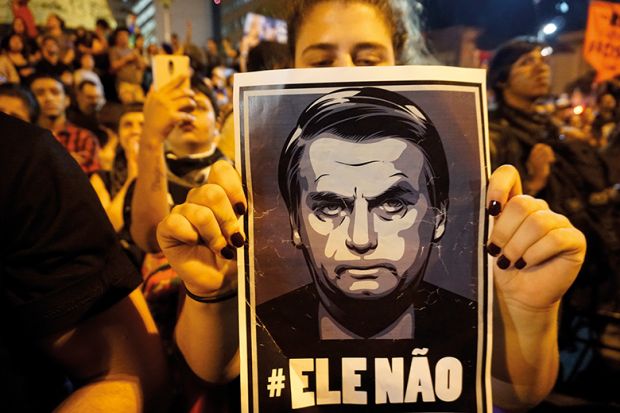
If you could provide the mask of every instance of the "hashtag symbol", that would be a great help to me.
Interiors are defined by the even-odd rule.
[[[282,391],[285,387],[284,381],[285,383],[286,378],[283,372],[283,368],[276,369],[272,369],[271,375],[268,379],[267,389],[269,392],[269,397],[271,398],[276,397],[280,397]]]

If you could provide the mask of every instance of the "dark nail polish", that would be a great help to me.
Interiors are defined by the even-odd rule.
[[[239,215],[244,215],[246,211],[245,207],[243,203],[239,202],[240,203],[235,204],[234,209],[238,216]]]
[[[229,260],[235,259],[233,258],[235,257],[234,250],[229,246],[225,246],[221,251],[221,255],[225,258]]]
[[[524,258],[519,258],[514,265],[516,269],[517,268],[519,270],[523,269],[527,264],[523,259]]]
[[[497,261],[497,265],[500,269],[504,270],[508,268],[510,266],[511,262],[503,255],[499,257]]]
[[[492,201],[489,203],[488,210],[488,214],[492,216],[496,216],[500,214],[501,212],[501,203],[500,203],[496,201]]]
[[[491,256],[496,257],[500,254],[501,250],[501,248],[497,246],[497,245],[493,243],[489,243],[487,246],[487,251]]]
[[[245,241],[244,237],[240,234],[242,233],[237,232],[231,236],[231,241],[233,245],[234,246],[238,248],[243,246]]]

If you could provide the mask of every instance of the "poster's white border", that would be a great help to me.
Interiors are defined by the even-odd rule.
[[[326,68],[273,70],[267,71],[235,74],[234,81],[235,91],[242,87],[255,86],[278,86],[300,84],[306,84],[350,82],[389,81],[414,81],[475,83],[485,85],[486,70],[481,69],[463,68],[444,66],[394,66],[386,67]]]
[[[485,341],[483,336],[486,332],[486,351],[477,351],[477,383],[480,383],[481,366],[485,365],[485,387],[490,390],[486,400],[486,412],[492,412],[492,401],[490,377],[492,346],[493,295],[492,264],[483,247],[486,242],[485,235],[490,232],[492,223],[486,216],[486,188],[490,173],[490,157],[488,141],[488,120],[486,90],[486,70],[439,66],[395,66],[378,70],[374,67],[311,69],[292,69],[236,74],[234,91],[235,149],[236,168],[240,175],[246,174],[248,201],[252,205],[251,171],[249,145],[245,145],[245,171],[239,161],[241,157],[241,124],[244,131],[249,131],[249,119],[241,107],[247,108],[249,96],[258,96],[294,94],[326,93],[342,86],[333,85],[338,83],[399,82],[409,82],[414,81],[429,84],[409,85],[390,85],[380,86],[389,90],[398,91],[444,90],[474,92],[475,98],[480,156],[487,168],[480,171],[481,193],[479,224],[478,262],[483,263],[479,268],[479,280],[484,276],[483,265],[487,261],[487,283],[478,283],[478,302],[487,299],[486,329],[478,329],[478,348]],[[257,371],[253,368],[250,384],[247,368],[249,360],[256,360],[255,291],[253,287],[254,263],[248,260],[251,291],[246,293],[245,254],[239,254],[238,262],[239,282],[239,335],[241,374],[241,406],[243,412],[259,412],[258,382]],[[252,208],[248,208],[248,238],[254,240],[253,213]],[[250,341],[252,354],[248,359],[247,316],[248,305],[252,324]],[[290,88],[297,84],[316,84],[325,83],[325,87]],[[481,386],[476,386],[477,405],[483,405]],[[243,102],[239,102],[241,89],[247,87],[261,87],[243,94]],[[252,389],[252,410],[249,404],[248,393],[242,389]],[[253,242],[249,242],[248,257],[254,256]],[[478,326],[482,323],[485,314],[478,311]],[[452,82],[473,84],[471,85],[448,85]],[[242,111],[245,116],[241,119]],[[487,223],[489,228],[485,231]]]

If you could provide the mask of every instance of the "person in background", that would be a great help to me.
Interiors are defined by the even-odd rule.
[[[88,53],[84,53],[80,55],[79,64],[80,68],[74,71],[73,74],[74,79],[73,82],[74,85],[79,85],[83,80],[88,80],[96,84],[101,94],[105,97],[103,85],[101,80],[99,76],[95,70],[95,61],[93,55]],[[105,104],[105,98],[104,101]]]
[[[96,22],[92,46],[86,50],[82,50],[83,53],[92,53],[95,58],[97,68],[101,71],[107,70],[107,65],[102,64],[108,60],[108,37],[110,33],[110,24],[104,19],[99,18]]]
[[[59,52],[60,60],[66,65],[70,66],[75,58],[76,57],[73,42],[69,34],[65,32],[65,22],[58,14],[52,13],[47,16],[45,27],[45,35],[50,36],[56,39],[60,48]]]
[[[76,60],[80,60],[79,59],[83,53],[91,53],[91,49],[93,44],[93,34],[86,29],[85,27],[80,25],[75,30],[73,34],[73,43],[75,48],[76,56]]]
[[[0,111],[8,115],[16,117],[26,122],[33,122],[37,120],[39,108],[37,103],[31,92],[22,86],[11,84],[0,85]]]
[[[75,104],[70,107],[67,113],[67,116],[70,122],[77,126],[88,130],[96,136],[100,147],[105,146],[108,140],[108,136],[106,131],[99,121],[99,112],[105,103],[105,99],[102,88],[94,82],[90,80],[82,80],[77,86],[75,93]]]
[[[152,83],[152,76],[150,62],[151,64],[145,45],[145,40],[144,36],[140,33],[135,35],[135,40],[134,49],[139,56],[142,61],[143,69],[143,75],[142,79],[141,84],[143,91],[148,91]]]
[[[99,18],[101,19],[97,19],[95,29],[93,41],[93,45],[90,51],[95,59],[95,71],[99,74],[104,87],[106,99],[109,101],[118,101],[118,98],[116,90],[116,78],[110,69],[110,62],[109,53],[110,47],[109,42],[111,28],[107,20]]]
[[[34,68],[29,60],[28,56],[25,51],[24,38],[17,34],[12,34],[7,37],[7,42],[4,48],[4,52],[15,68],[20,78],[20,83],[24,84],[28,84],[28,79],[34,72]]]
[[[177,33],[172,33],[171,36],[171,42],[170,44],[172,48],[172,54],[183,54],[183,46],[180,41],[179,36]]]
[[[287,45],[275,42],[263,41],[249,51],[246,64],[248,71],[253,71],[283,69],[291,66],[291,57]],[[235,150],[234,143],[234,118],[232,110],[232,102],[230,102],[220,107],[220,115],[218,118],[219,129],[221,133],[220,141],[217,147],[230,159],[234,159]],[[234,76],[230,76],[229,79],[234,81]],[[231,92],[228,96],[232,96]]]
[[[222,64],[222,58],[220,54],[217,42],[213,38],[209,38],[206,43],[204,50],[206,59],[206,76],[211,76],[212,69]]]
[[[161,253],[155,237],[156,226],[168,213],[171,207],[183,201],[190,190],[206,182],[213,164],[224,157],[217,148],[218,132],[215,126],[216,108],[211,91],[201,78],[193,77],[190,90],[182,88],[184,78],[178,78],[156,90],[149,91],[144,107],[144,125],[139,145],[138,164],[139,176],[130,184],[126,196],[129,203],[124,216],[125,224],[130,230],[131,238],[142,250],[147,252],[142,269],[145,280],[143,290],[164,342],[171,351],[174,347],[172,338],[177,316],[180,283],[177,275],[170,267],[166,259]]]
[[[604,162],[598,151],[585,140],[558,127],[547,113],[536,113],[537,102],[547,97],[550,89],[551,69],[542,53],[544,45],[535,39],[517,38],[506,43],[497,50],[489,65],[487,84],[494,89],[498,102],[497,110],[489,114],[489,121],[492,166],[497,167],[505,162],[514,165],[524,179],[524,189],[526,193],[540,197],[555,211],[564,215],[584,234],[588,244],[588,250],[578,278],[563,299],[561,335],[564,350],[580,341],[581,329],[599,337],[604,328],[595,316],[598,311],[616,307],[620,304],[620,223],[615,212],[617,206],[610,195],[614,183],[610,181]]]
[[[223,106],[227,104],[232,97],[228,95],[227,86],[227,73],[228,69],[222,65],[217,67],[213,68],[211,76],[211,81],[215,95],[218,108]]]
[[[29,37],[27,31],[26,25],[24,19],[20,17],[15,17],[12,22],[11,26],[11,30],[9,34],[17,34],[23,37],[23,38],[27,38]]]
[[[100,169],[98,156],[100,148],[97,139],[90,131],[78,127],[67,121],[66,111],[70,104],[70,99],[66,92],[62,82],[58,79],[49,75],[43,74],[34,76],[30,87],[40,107],[40,114],[37,122],[40,127],[50,130],[79,164],[84,172],[89,175]]]
[[[576,277],[585,253],[584,235],[569,224],[567,219],[550,211],[544,202],[522,194],[520,177],[512,166],[501,166],[491,176],[487,192],[487,205],[496,222],[487,245],[493,259],[495,309],[492,369],[493,400],[497,406],[507,409],[522,409],[538,404],[552,390],[558,371],[558,314],[561,298]],[[236,300],[216,300],[234,290],[237,278],[234,258],[223,245],[238,246],[234,235],[241,231],[236,218],[248,210],[239,175],[229,164],[221,162],[215,165],[206,185],[190,194],[186,203],[174,209],[158,228],[159,244],[193,296],[217,302],[206,303],[190,298],[184,300],[175,335],[179,347],[187,362],[201,379],[213,383],[226,383],[239,375],[239,363]],[[288,22],[290,48],[295,67],[386,65],[424,60],[426,55],[422,48],[407,49],[407,39],[418,40],[418,36],[404,27],[402,12],[387,1],[363,1],[317,0],[290,2],[293,9]],[[522,271],[516,265],[523,251],[537,241],[541,242],[527,259],[528,271]],[[528,222],[527,230],[515,232],[522,222]],[[176,114],[179,123],[182,115]]]
[[[20,78],[18,73],[15,67],[6,53],[3,50],[0,56],[0,84],[7,83],[20,84]]]
[[[0,323],[3,333],[0,337],[1,391],[3,410],[14,412],[120,412],[165,411],[168,401],[166,364],[157,330],[138,287],[141,279],[121,250],[103,210],[83,173],[64,149],[46,130],[0,113],[0,213],[3,230],[0,257],[0,289],[1,299]]]
[[[131,104],[123,107],[123,111],[118,122],[118,128],[117,133],[119,142],[111,171],[99,171],[91,176],[91,183],[95,189],[104,208],[116,232],[120,232],[124,228],[123,209],[125,202],[125,195],[129,185],[138,175],[138,166],[137,161],[139,149],[139,140],[142,133],[144,120],[143,108],[141,104]]]
[[[11,9],[15,20],[21,20],[25,27],[25,32],[27,36],[31,39],[37,38],[38,32],[34,17],[28,5],[29,0],[11,0]]]
[[[223,55],[225,58],[225,65],[230,68],[238,72],[240,68],[239,63],[239,52],[233,45],[230,39],[226,37],[222,39],[222,43]]]
[[[145,40],[144,36],[141,34],[136,34],[135,36],[135,40],[134,49],[140,57],[144,60],[145,60],[145,65],[147,65],[146,59]]]
[[[144,75],[143,86],[143,90],[150,90],[153,80],[152,68],[153,62],[153,57],[161,53],[159,47],[156,43],[152,43],[147,46],[143,56],[145,60],[146,64]]]
[[[611,182],[620,183],[620,162],[617,161],[620,159],[620,124],[617,124],[613,131],[610,133],[608,143],[601,150],[602,155],[606,162],[609,172],[610,180]],[[620,187],[616,188],[620,191]]]
[[[603,142],[601,146],[604,146],[611,131],[617,124],[619,119],[616,99],[614,97],[611,93],[602,93],[597,99],[598,111],[595,116],[592,126],[593,133],[599,141]]]
[[[192,77],[190,90],[178,88],[182,83],[180,78],[175,79],[158,90],[151,90],[144,106],[145,121],[143,133],[140,142],[139,165],[140,175],[136,183],[132,201],[131,232],[136,243],[147,252],[159,252],[159,248],[155,235],[156,226],[168,213],[171,207],[170,198],[176,204],[182,203],[191,189],[207,181],[211,165],[217,161],[225,158],[217,148],[219,133],[216,127],[216,117],[218,113],[211,89],[200,78]]]
[[[31,64],[35,64],[39,57],[38,50],[39,47],[36,40],[36,37],[29,37],[24,20],[22,18],[16,17],[13,21],[11,26],[11,30],[9,35],[16,34],[21,36],[24,46],[24,54],[27,55]]]
[[[127,28],[132,37],[138,34],[139,34],[140,29],[138,25],[137,24],[137,16],[134,12],[129,12],[126,17],[126,21],[125,22]]]
[[[125,104],[144,101],[144,93],[141,86],[143,78],[145,63],[141,56],[134,49],[130,48],[129,41],[129,31],[124,28],[117,28],[114,34],[114,44],[109,53],[111,73],[115,74],[117,91],[120,101]]]
[[[147,46],[146,53],[147,51],[148,67],[150,68],[152,67],[152,63],[153,57],[162,53],[162,51],[156,43],[152,43]]]
[[[71,86],[73,81],[73,76],[70,67],[61,60],[61,51],[57,38],[47,35],[43,37],[41,45],[41,59],[35,66],[35,74],[42,74],[59,78],[67,86]]]

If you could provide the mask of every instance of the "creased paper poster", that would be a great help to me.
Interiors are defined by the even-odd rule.
[[[235,111],[237,130],[237,166],[247,191],[250,209],[244,225],[249,245],[239,259],[242,406],[244,412],[491,412],[489,377],[490,347],[490,270],[483,247],[488,233],[483,197],[489,171],[484,74],[481,70],[440,67],[400,67],[384,68],[344,68],[291,70],[244,74],[235,76]]]

